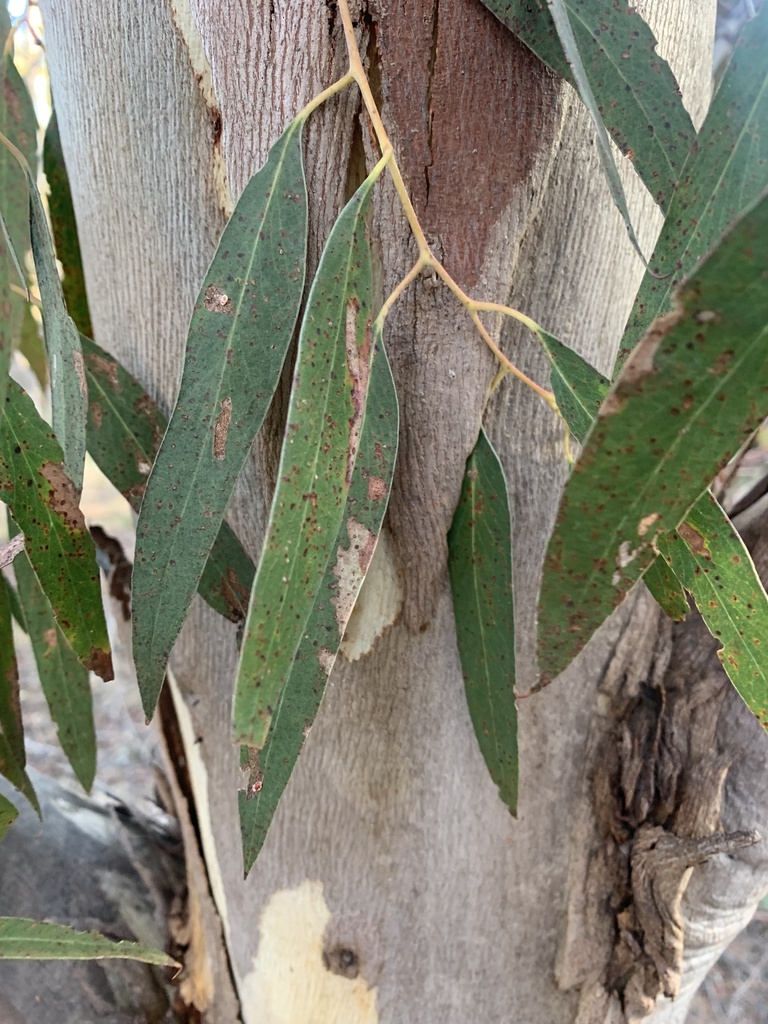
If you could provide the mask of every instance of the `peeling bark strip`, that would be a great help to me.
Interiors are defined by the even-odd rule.
[[[218,460],[223,460],[225,456],[226,442],[231,419],[232,403],[231,397],[228,396],[221,401],[221,410],[218,416],[214,427],[213,456]]]
[[[357,340],[357,319],[360,309],[358,300],[352,297],[347,304],[345,327],[345,342],[347,363],[352,383],[352,392],[353,414],[350,418],[350,437],[347,456],[346,483],[350,484],[355,461],[358,451],[365,409],[370,369],[370,357],[372,341],[370,319],[366,321],[364,344],[359,348]]]

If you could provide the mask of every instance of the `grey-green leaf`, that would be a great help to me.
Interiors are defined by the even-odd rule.
[[[0,917],[0,959],[70,959],[83,960],[106,959],[128,959],[163,966],[179,966],[169,955],[144,944],[124,940],[116,942],[94,931],[78,931],[68,926],[24,918]]]
[[[726,515],[713,496],[707,492],[694,506],[676,532],[659,538],[658,547],[662,556],[692,596],[709,630],[723,646],[718,655],[729,677],[745,702],[764,727],[768,729],[768,599],[748,551]]]
[[[58,730],[58,738],[78,780],[86,791],[90,791],[96,768],[96,739],[93,715],[92,698],[88,672],[70,646],[57,623],[49,602],[36,577],[26,552],[21,552],[14,561],[14,570],[27,630],[31,642],[41,684],[52,719]]]
[[[651,261],[656,277],[646,273],[635,301],[621,345],[614,375],[618,373],[630,353],[654,319],[672,309],[674,289],[704,255],[710,251],[724,232],[758,201],[768,187],[768,26],[768,4],[763,4],[756,17],[744,27],[721,84],[698,136],[691,148],[681,172],[680,184],[674,194]]]
[[[367,235],[369,203],[375,177],[367,177],[340,215],[325,246],[304,314],[276,489],[266,537],[253,589],[240,658],[235,694],[234,725],[236,742],[262,747],[281,690],[287,680],[341,525],[364,418],[373,345],[372,336],[371,256]]]
[[[576,352],[545,331],[539,330],[537,334],[550,361],[550,383],[561,414],[572,433],[579,442],[584,441],[610,388],[610,382]]]
[[[641,180],[662,210],[667,209],[689,147],[697,135],[683,103],[679,86],[668,64],[656,51],[656,40],[647,23],[626,0],[564,0],[574,36],[602,121],[622,153],[630,157]],[[483,0],[484,4],[543,61],[558,74],[573,82],[573,77],[548,9],[541,3],[528,0]]]
[[[542,686],[562,671],[656,557],[653,542],[660,533],[676,529],[702,492],[768,412],[768,206],[767,196],[735,227],[678,292],[676,313],[658,319],[635,353],[603,405],[565,490],[546,558],[539,608],[539,651]]]
[[[478,741],[490,773],[510,811],[516,816],[518,792],[518,757],[517,716],[514,691],[515,659],[510,515],[504,474],[497,455],[482,430],[475,448],[468,460],[460,498],[448,538],[450,576],[458,644],[469,711]]]
[[[301,121],[293,121],[272,148],[266,164],[247,185],[224,232],[192,313],[180,392],[151,475],[138,524],[134,573],[133,652],[146,716],[153,714],[169,655],[192,601],[239,475],[274,394],[297,319],[304,285],[307,229],[306,188],[302,160]]]
[[[249,871],[262,847],[280,799],[320,706],[326,683],[372,557],[387,506],[398,446],[398,406],[395,386],[380,333],[374,328],[374,346],[368,398],[358,451],[342,521],[334,546],[337,555],[327,566],[288,679],[276,703],[264,748],[243,748],[243,760],[248,772],[244,791],[238,793],[245,873]]]

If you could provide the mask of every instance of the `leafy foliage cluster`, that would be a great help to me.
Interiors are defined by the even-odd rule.
[[[383,339],[387,314],[404,290],[426,269],[438,275],[465,309],[500,364],[491,391],[510,373],[537,390],[581,446],[563,497],[546,558],[539,609],[540,687],[557,677],[641,577],[670,616],[688,614],[688,593],[723,646],[723,664],[749,707],[765,722],[768,715],[768,668],[760,650],[768,620],[768,601],[747,552],[708,487],[768,413],[768,64],[768,5],[746,26],[700,131],[696,133],[648,25],[622,0],[484,0],[487,7],[552,69],[575,85],[593,119],[610,191],[638,248],[609,137],[629,159],[666,218],[622,340],[612,381],[522,312],[467,296],[430,251],[366,78],[345,0],[338,0],[349,56],[349,71],[297,114],[243,192],[222,237],[192,312],[180,390],[169,422],[131,375],[91,340],[77,234],[54,117],[46,135],[43,160],[51,190],[50,221],[65,276],[60,284],[48,222],[35,182],[35,121],[28,95],[6,47],[2,70],[3,279],[8,281],[0,327],[0,486],[12,525],[3,560],[14,563],[15,587],[3,576],[0,594],[0,772],[35,805],[36,799],[26,769],[10,619],[28,633],[60,740],[83,786],[90,787],[96,759],[87,670],[110,678],[111,666],[94,542],[79,508],[86,449],[139,514],[133,585],[134,656],[145,713],[152,717],[173,646],[196,593],[243,629],[232,724],[247,782],[239,795],[245,869],[252,867],[321,700],[381,530],[397,457],[398,401]],[[449,537],[451,583],[468,704],[479,743],[504,802],[515,812],[518,786],[509,508],[503,470],[481,430]],[[310,286],[306,288],[307,206],[302,129],[318,105],[353,84],[360,89],[382,157],[337,218]],[[302,309],[290,402],[275,494],[260,561],[255,568],[224,520],[232,492],[278,385]],[[389,172],[418,247],[417,262],[385,301],[374,292],[369,227],[375,183]],[[8,373],[13,348],[29,346],[33,335],[23,257],[31,249],[39,294],[52,398],[52,425],[48,425]],[[503,355],[481,320],[483,311],[511,316],[530,328],[550,359],[550,390],[530,380]],[[0,829],[8,828],[17,811],[0,796]]]

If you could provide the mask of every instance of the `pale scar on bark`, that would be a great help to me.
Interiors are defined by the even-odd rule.
[[[220,461],[224,459],[225,455],[227,437],[231,420],[232,406],[232,398],[228,396],[221,401],[221,410],[218,414],[214,428],[213,451],[213,457]]]
[[[357,320],[360,309],[359,301],[353,297],[347,304],[345,326],[345,344],[347,365],[352,383],[352,393],[353,413],[349,420],[350,428],[350,436],[347,455],[346,484],[350,484],[355,461],[359,445],[363,422],[370,370],[370,360],[372,344],[371,323],[369,318],[366,323],[363,345],[359,347],[357,337]]]

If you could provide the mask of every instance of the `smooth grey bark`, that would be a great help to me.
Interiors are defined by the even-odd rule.
[[[520,705],[522,795],[516,822],[501,804],[476,746],[465,705],[445,569],[446,535],[495,367],[452,297],[427,279],[410,288],[387,320],[387,338],[402,404],[401,455],[385,538],[360,601],[371,625],[360,656],[335,668],[324,703],[256,867],[244,883],[237,822],[237,755],[230,742],[230,696],[235,660],[234,631],[196,604],[174,659],[173,709],[165,705],[166,727],[182,737],[210,890],[219,911],[243,1024],[322,1022],[500,1022],[579,1024],[628,1020],[610,984],[617,908],[580,899],[592,883],[592,860],[610,844],[615,868],[621,844],[605,837],[594,781],[606,777],[601,759],[642,685],[648,650],[675,646],[641,595],[610,620],[579,659],[546,692]],[[335,5],[298,2],[217,4],[196,0],[135,3],[45,0],[42,5],[53,87],[73,191],[96,336],[170,409],[178,382],[187,318],[227,210],[293,113],[346,69]],[[589,124],[572,92],[556,81],[473,0],[371,2],[354,13],[384,116],[422,223],[448,268],[473,296],[517,305],[607,370],[642,271],[599,173]],[[532,393],[508,380],[485,418],[507,470],[513,514],[519,688],[531,683],[535,597],[543,551],[566,473],[560,424]],[[370,131],[350,90],[313,115],[306,147],[310,189],[311,261],[371,152]],[[765,880],[765,864],[756,848],[696,869],[684,908],[704,964],[734,924],[742,924]],[[642,4],[698,121],[707,104],[714,3],[657,2]],[[231,522],[255,555],[264,531],[280,431],[281,395],[233,503]],[[730,828],[760,825],[766,801],[751,802],[754,738],[735,713],[724,717],[722,743],[734,756],[721,815]],[[385,181],[378,189],[374,234],[386,293],[413,263],[414,249],[392,189]],[[544,359],[520,333],[495,323],[506,349],[529,374],[546,381]],[[645,250],[650,249],[659,220],[628,166],[622,168]],[[205,990],[204,1020],[228,1024],[233,1016],[225,983]],[[686,996],[648,1019],[682,1021]],[[692,944],[683,984],[700,968]],[[355,952],[355,971],[338,962],[341,948]],[[713,906],[723,885],[730,887],[727,907]]]

